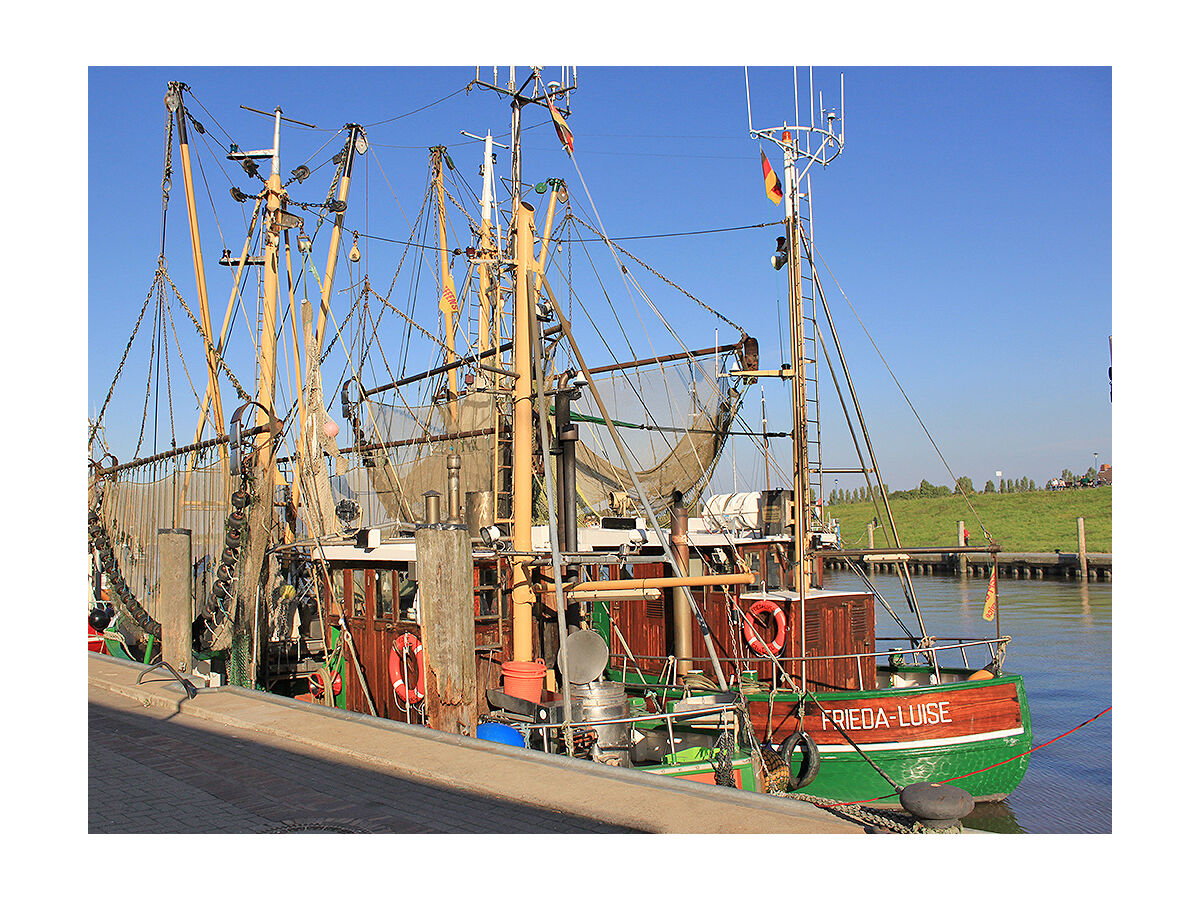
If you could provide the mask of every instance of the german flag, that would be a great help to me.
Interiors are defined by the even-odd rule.
[[[778,178],[774,172],[765,154],[765,151],[760,151],[762,160],[762,165],[765,187],[768,197],[777,205],[781,202],[783,195],[782,189]]]
[[[569,154],[573,156],[573,137],[565,119],[548,98],[547,105],[551,114],[556,132],[559,139]]]

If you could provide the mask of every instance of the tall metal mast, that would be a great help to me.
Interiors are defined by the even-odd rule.
[[[836,114],[830,112],[825,123],[819,125],[813,112],[808,126],[785,124],[765,129],[754,129],[750,108],[749,76],[747,72],[747,101],[750,133],[753,138],[767,140],[780,147],[784,154],[784,191],[787,256],[793,427],[793,451],[792,486],[794,519],[793,566],[795,590],[800,594],[800,614],[803,622],[805,599],[814,569],[810,552],[811,513],[809,457],[807,364],[805,359],[804,262],[803,209],[808,209],[811,225],[811,193],[807,179],[813,163],[826,165],[839,155],[843,147],[844,131],[833,132]],[[805,636],[801,632],[801,656],[806,653]],[[802,665],[802,682],[806,683],[805,670]],[[803,169],[798,168],[799,161],[805,161]],[[819,138],[815,150],[812,144]]]

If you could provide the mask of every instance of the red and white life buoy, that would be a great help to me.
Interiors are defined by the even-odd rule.
[[[414,633],[405,633],[393,642],[389,655],[388,672],[397,698],[410,705],[424,699],[425,677],[423,662],[423,648],[419,639]],[[409,687],[406,668],[404,657],[406,650],[415,657],[417,673],[415,686]]]
[[[780,607],[772,601],[764,598],[754,602],[750,607],[743,626],[744,635],[752,650],[761,655],[767,655],[767,649],[773,654],[778,654],[783,648],[786,630],[786,616]],[[776,631],[775,636],[771,643],[765,645],[752,628],[751,619],[762,613],[771,613],[775,619]]]

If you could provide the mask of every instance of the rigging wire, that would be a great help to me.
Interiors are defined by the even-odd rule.
[[[809,245],[829,274],[855,318],[900,392],[934,449],[954,484],[958,484],[957,478],[912,402],[884,357],[880,349],[827,263],[813,245]],[[962,495],[968,507],[974,515],[979,526],[990,541],[992,537],[970,499],[969,495],[964,492]]]

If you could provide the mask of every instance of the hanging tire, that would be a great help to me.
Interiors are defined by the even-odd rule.
[[[781,747],[780,754],[791,772],[791,759],[798,745],[802,745],[802,759],[799,771],[795,776],[789,775],[788,791],[797,791],[809,785],[817,776],[820,766],[820,756],[818,748],[814,740],[807,734],[797,730],[785,740]]]

